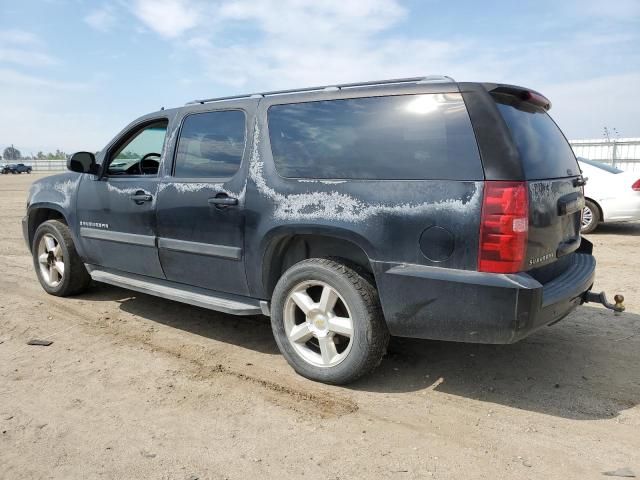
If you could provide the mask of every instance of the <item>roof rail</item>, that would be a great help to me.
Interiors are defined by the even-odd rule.
[[[436,82],[456,82],[452,77],[441,75],[431,75],[427,76],[392,79],[361,82],[338,84],[292,89],[279,90],[256,93],[228,96],[193,100],[186,105],[197,104],[202,104],[212,102],[256,97],[260,98],[268,96],[326,90],[340,90],[344,88],[350,88],[393,84],[397,84],[414,83],[418,84]]]

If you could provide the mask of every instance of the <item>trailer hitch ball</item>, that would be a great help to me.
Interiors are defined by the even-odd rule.
[[[613,310],[615,315],[619,315],[625,310],[624,301],[624,296],[620,294],[616,294],[614,297],[615,304],[608,302],[605,292],[595,293],[589,290],[584,296],[584,302],[589,303],[587,302],[600,303],[606,308]]]
[[[620,294],[615,294],[614,299],[615,303],[614,308],[615,315],[619,315],[625,310],[624,301],[624,296]]]

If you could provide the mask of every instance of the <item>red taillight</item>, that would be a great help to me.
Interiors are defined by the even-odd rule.
[[[522,270],[526,251],[528,232],[528,199],[527,184],[523,182],[495,181],[485,181],[480,232],[478,271],[498,273],[514,273]]]
[[[640,179],[637,180],[637,181],[633,183],[632,188],[635,191],[640,191]]]

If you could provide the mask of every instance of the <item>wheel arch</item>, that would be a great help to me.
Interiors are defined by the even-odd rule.
[[[30,247],[31,247],[36,230],[38,226],[46,221],[54,219],[62,221],[69,226],[69,222],[63,209],[58,205],[50,203],[39,203],[30,205],[27,213],[28,223],[28,242]]]
[[[297,262],[310,258],[338,258],[369,273],[373,280],[373,267],[371,263],[373,248],[367,240],[359,235],[349,230],[332,227],[313,226],[292,228],[286,227],[276,228],[266,235],[262,244],[262,259],[261,270],[262,292],[265,298],[270,298],[277,282],[284,271]]]
[[[602,207],[600,203],[591,197],[585,196],[585,200],[587,200],[591,202],[598,208],[598,212],[600,217],[600,222],[603,222],[605,219],[604,212]]]

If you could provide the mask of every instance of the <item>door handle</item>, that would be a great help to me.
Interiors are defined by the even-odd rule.
[[[228,195],[224,194],[219,194],[215,197],[208,199],[208,204],[220,208],[222,208],[230,206],[234,206],[238,205],[238,199],[233,197],[229,197]]]
[[[145,202],[151,201],[152,199],[152,195],[148,193],[141,190],[139,190],[134,194],[130,196],[130,199],[134,201],[136,204],[141,205]]]

